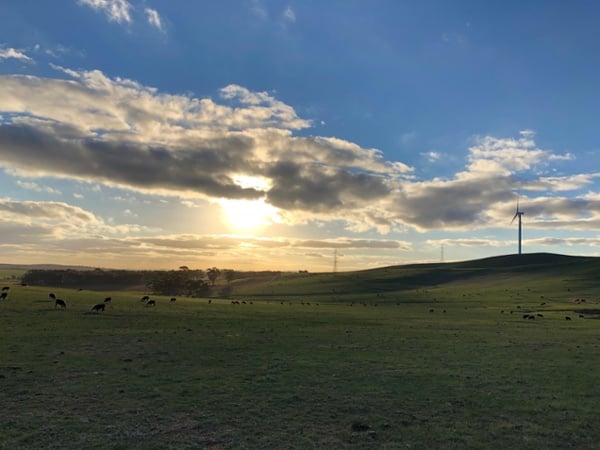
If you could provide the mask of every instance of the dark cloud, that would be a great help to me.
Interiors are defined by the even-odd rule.
[[[132,143],[103,141],[88,138],[75,140],[60,139],[28,125],[1,124],[0,129],[0,160],[6,167],[12,167],[24,172],[41,173],[99,182],[101,181],[141,189],[153,190],[162,189],[179,193],[186,191],[207,196],[243,199],[259,198],[264,194],[252,188],[243,188],[233,182],[228,174],[247,165],[243,155],[249,146],[248,140],[235,137],[201,142],[203,147],[192,150],[175,150]]]
[[[411,186],[401,194],[394,204],[402,221],[422,229],[443,228],[458,228],[466,226],[477,226],[489,223],[486,213],[494,203],[510,200],[514,196],[510,189],[511,180],[507,177],[489,177],[487,178],[475,178],[464,180],[455,180],[447,182],[427,183]]]
[[[291,161],[281,161],[276,163],[266,171],[267,176],[272,180],[272,186],[267,193],[267,201],[277,207],[288,210],[309,210],[313,212],[331,212],[343,208],[350,208],[372,200],[385,197],[390,193],[390,189],[387,185],[384,178],[378,175],[363,173],[353,173],[346,170],[321,167],[316,164],[308,165],[299,164]]]

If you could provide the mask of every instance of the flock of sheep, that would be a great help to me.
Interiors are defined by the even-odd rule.
[[[112,302],[112,297],[106,297],[102,303],[94,304],[91,308],[89,312],[97,313],[102,312],[106,310],[106,306]],[[67,304],[65,300],[59,298],[52,292],[48,294],[50,299],[54,302],[54,306],[56,310],[56,308],[67,309]],[[156,306],[156,301],[150,299],[149,295],[145,295],[139,300],[144,303],[146,307],[152,306],[152,307]],[[8,294],[10,290],[10,286],[4,286],[1,291],[0,296],[0,300],[4,300],[8,299]],[[176,297],[171,297],[170,300],[171,303],[176,302]]]

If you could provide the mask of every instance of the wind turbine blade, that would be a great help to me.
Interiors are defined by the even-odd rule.
[[[518,213],[516,213],[511,221],[511,225],[517,217],[518,215]]]

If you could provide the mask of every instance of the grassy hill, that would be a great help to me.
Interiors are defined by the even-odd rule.
[[[157,306],[147,307],[137,292],[104,292],[58,288],[52,292],[66,301],[67,309],[55,308],[47,287],[11,285],[6,299],[0,303],[0,448],[207,449],[398,449],[489,449],[597,449],[600,436],[598,368],[600,364],[600,304],[599,259],[540,254],[502,257],[455,263],[402,266],[335,274],[280,274],[234,283],[233,299],[152,297]],[[103,313],[91,313],[89,308],[109,295],[113,300]]]
[[[308,296],[326,301],[352,301],[357,298],[381,302],[407,301],[415,298],[415,291],[443,292],[445,288],[450,288],[449,296],[462,292],[471,293],[475,290],[482,290],[489,294],[508,289],[515,292],[532,287],[552,296],[568,292],[571,285],[576,285],[579,289],[585,286],[591,293],[600,286],[600,258],[563,256],[554,254],[539,253],[537,254],[511,255],[462,262],[406,265],[351,272],[312,274],[284,274],[254,283],[236,286],[233,291],[236,295],[256,298]]]

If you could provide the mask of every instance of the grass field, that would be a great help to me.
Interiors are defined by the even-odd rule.
[[[600,318],[598,263],[595,259],[547,261],[542,258],[518,265],[505,259],[470,263],[389,268],[354,273],[285,275],[260,283],[244,283],[233,290],[237,305],[226,299],[178,299],[175,304],[155,295],[156,307],[146,307],[139,300],[141,293],[53,290],[67,302],[67,310],[55,309],[46,288],[12,285],[7,300],[0,302],[0,448],[121,449],[212,448],[295,449],[320,448],[445,449],[449,448],[600,449]],[[111,294],[113,301],[104,313],[90,313],[89,308]],[[533,320],[521,318],[527,313],[537,317]]]

